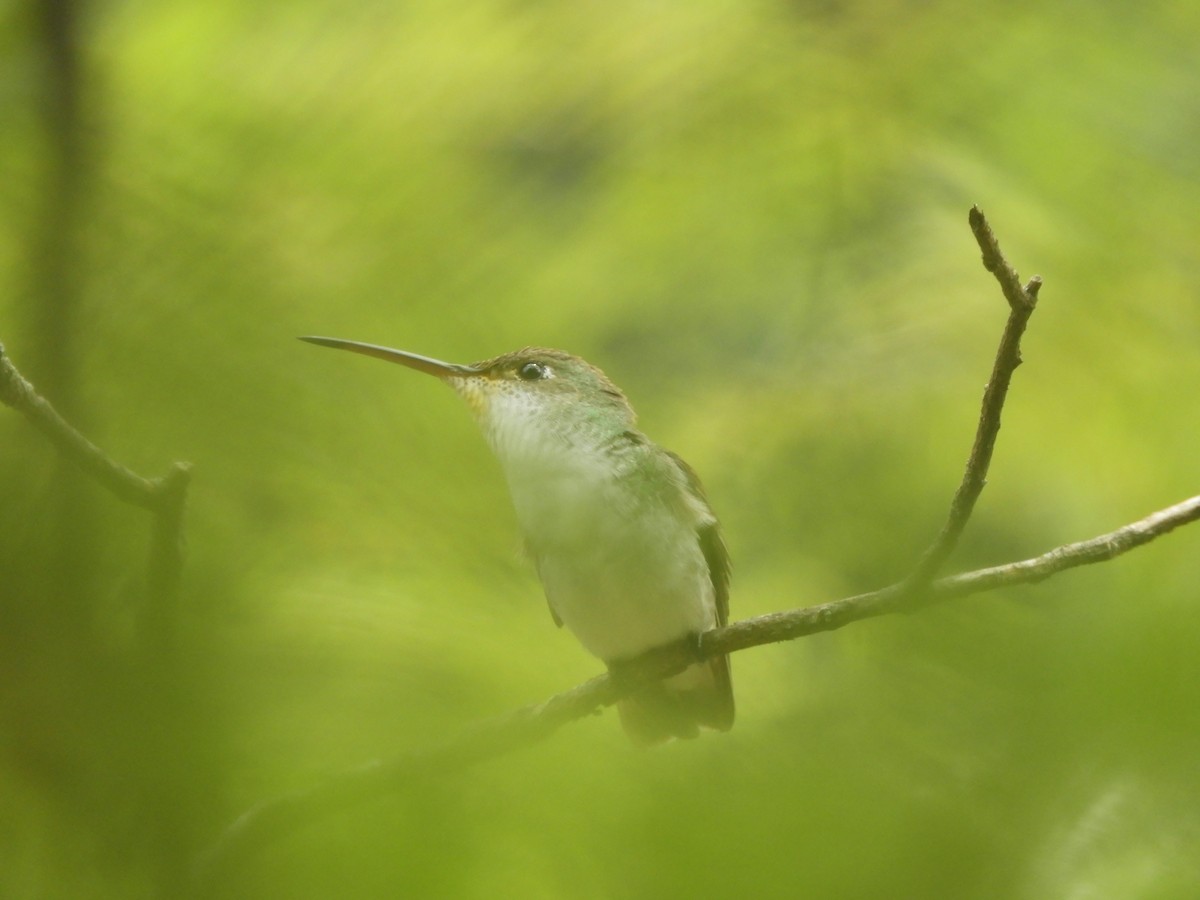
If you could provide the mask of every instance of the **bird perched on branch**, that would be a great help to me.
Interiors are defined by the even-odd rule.
[[[470,365],[453,364],[386,347],[326,337],[304,337],[304,341],[375,357],[436,376],[467,400],[504,471],[519,522],[557,625],[565,626],[612,671],[649,650],[726,624],[728,613],[729,561],[719,526],[693,470],[678,456],[657,446],[635,428],[636,416],[621,391],[596,366],[560,350],[528,348]],[[662,682],[645,687],[618,703],[620,721],[633,742],[643,745],[696,736],[701,726],[724,731],[733,726],[734,706],[729,661],[724,655],[696,663]]]

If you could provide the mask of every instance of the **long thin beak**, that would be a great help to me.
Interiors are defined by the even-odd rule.
[[[416,354],[372,344],[335,338],[316,336],[302,336],[300,340],[322,346],[346,350],[399,364],[440,378],[468,376],[478,374],[479,370],[471,366],[449,363]]]

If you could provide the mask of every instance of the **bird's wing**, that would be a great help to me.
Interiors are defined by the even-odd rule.
[[[669,456],[679,467],[685,476],[688,490],[707,512],[707,517],[697,524],[696,532],[698,541],[707,564],[713,586],[717,617],[717,627],[727,624],[729,612],[729,591],[731,572],[731,562],[718,522],[710,507],[702,485],[696,472],[678,454],[668,451]]]
[[[718,626],[727,625],[729,613],[729,590],[731,567],[728,551],[718,525],[714,522],[710,525],[701,527],[697,532],[701,548],[708,565],[710,577],[713,582]]]

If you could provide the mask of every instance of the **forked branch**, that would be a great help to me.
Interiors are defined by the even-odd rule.
[[[259,803],[239,817],[197,863],[193,887],[198,895],[217,895],[224,878],[236,870],[237,864],[285,833],[369,798],[397,790],[417,776],[453,771],[539,741],[566,724],[612,704],[640,686],[675,674],[698,660],[841,628],[854,622],[1005,587],[1037,582],[1072,568],[1107,561],[1200,518],[1200,495],[1110,532],[1076,543],[1060,546],[1032,558],[933,580],[953,551],[984,486],[1000,425],[1000,417],[1013,373],[1021,361],[1020,341],[1035,306],[1041,282],[1036,276],[1024,285],[1002,254],[997,241],[979,208],[970,211],[970,223],[987,269],[995,275],[1008,302],[1009,314],[983,400],[980,419],[962,480],[940,533],[906,579],[882,589],[812,606],[751,618],[703,634],[699,643],[688,641],[654,650],[623,671],[619,682],[603,674],[545,701],[480,724],[443,743],[354,768],[309,787]]]
[[[148,510],[155,516],[148,565],[148,603],[143,614],[143,628],[148,646],[155,654],[164,652],[169,645],[183,565],[183,516],[190,476],[190,465],[180,462],[174,463],[166,476],[148,479],[119,464],[67,422],[15,367],[0,343],[0,402],[18,411],[53,443],[61,454],[120,499]]]

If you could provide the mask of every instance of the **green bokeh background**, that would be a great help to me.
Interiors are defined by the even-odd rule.
[[[296,343],[296,334],[334,334],[469,362],[531,343],[562,347],[600,364],[634,401],[646,431],[701,472],[734,554],[734,618],[820,602],[898,579],[938,529],[963,464],[1006,309],[965,224],[970,204],[982,205],[1021,274],[1045,277],[987,489],[953,566],[988,566],[1103,532],[1196,492],[1200,388],[1200,7],[1189,3],[616,2],[124,2],[78,8],[78,145],[64,154],[43,21],[50,3],[0,6],[0,337],[17,366],[114,457],[150,476],[192,461],[187,562],[173,648],[149,662],[140,630],[148,516],[65,474],[45,441],[11,410],[0,411],[0,896],[49,898],[179,896],[191,861],[246,807],[352,766],[430,743],[591,677],[600,667],[551,623],[520,542],[499,471],[460,401],[430,378]],[[221,897],[720,897],[1187,898],[1200,896],[1200,533],[1185,531],[1114,562],[1017,589],[736,656],[739,721],[733,732],[642,753],[630,749],[611,712],[570,726],[546,742],[449,777],[423,779],[273,842],[228,876]]]

